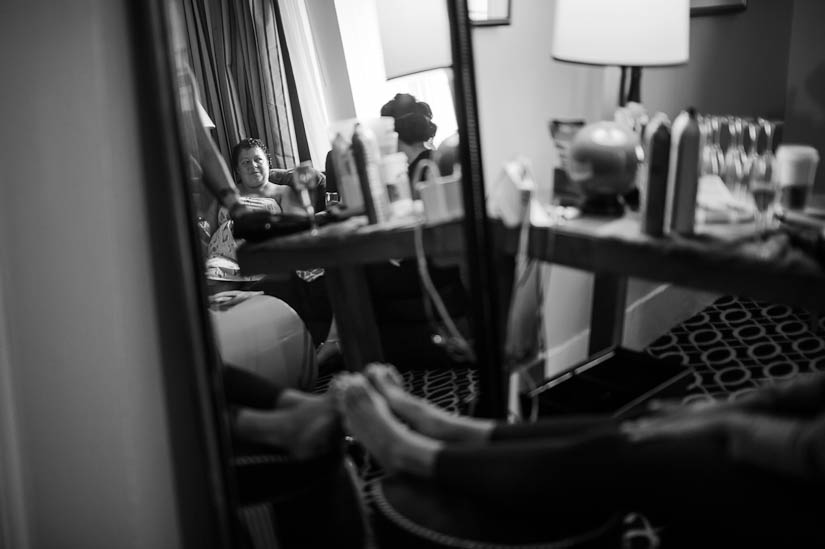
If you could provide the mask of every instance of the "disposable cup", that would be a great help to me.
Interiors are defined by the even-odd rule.
[[[801,210],[805,208],[814,181],[819,159],[818,151],[813,146],[792,144],[783,144],[778,147],[775,158],[773,169],[773,179],[780,189],[780,204],[784,209],[793,210]]]

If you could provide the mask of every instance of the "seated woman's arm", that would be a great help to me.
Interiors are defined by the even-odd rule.
[[[304,215],[305,213],[300,197],[295,190],[295,186],[293,181],[294,169],[270,169],[269,181],[279,186],[276,197],[284,212],[296,215]],[[325,210],[326,177],[323,172],[312,169],[315,180],[315,195],[314,206],[316,213]]]

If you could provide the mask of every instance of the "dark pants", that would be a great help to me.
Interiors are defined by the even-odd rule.
[[[825,529],[819,526],[823,510],[824,486],[795,481],[729,461],[720,437],[704,435],[634,442],[621,434],[614,419],[573,417],[528,424],[503,425],[495,429],[490,444],[482,447],[449,446],[437,457],[435,484],[449,492],[465,494],[475,503],[508,515],[535,515],[537,519],[574,522],[584,516],[605,518],[617,512],[637,512],[666,527],[662,538],[668,540],[666,547],[712,547],[723,542],[752,547],[825,547]]]

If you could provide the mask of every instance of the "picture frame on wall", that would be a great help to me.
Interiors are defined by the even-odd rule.
[[[480,26],[510,25],[510,20],[511,0],[468,0],[468,7],[469,17],[472,25]]]
[[[712,15],[737,12],[747,9],[747,0],[690,0],[690,16],[697,16]]]

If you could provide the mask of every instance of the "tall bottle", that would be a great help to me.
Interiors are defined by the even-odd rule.
[[[670,154],[667,181],[668,181],[665,215],[665,231],[686,235],[693,234],[695,227],[695,213],[698,188],[701,135],[695,109],[689,108],[677,116],[672,125]]]
[[[646,129],[645,134],[646,140],[645,183],[642,204],[641,229],[643,233],[656,237],[662,236],[664,232],[669,163],[671,144],[670,121],[665,117],[654,119]]]
[[[362,192],[367,216],[370,224],[380,223],[390,220],[391,212],[386,187],[383,182],[380,171],[380,150],[377,140],[373,131],[359,123],[355,127],[352,139],[352,153]]]
[[[338,189],[341,195],[341,201],[348,211],[359,213],[364,210],[364,200],[349,140],[338,131],[331,143],[332,149],[331,154],[333,167],[338,183]]]

